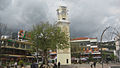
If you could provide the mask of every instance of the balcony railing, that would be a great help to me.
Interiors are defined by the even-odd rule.
[[[31,45],[27,42],[23,42],[19,41],[8,40],[4,39],[5,40],[1,40],[1,48],[11,48],[24,50],[30,50],[31,49]]]

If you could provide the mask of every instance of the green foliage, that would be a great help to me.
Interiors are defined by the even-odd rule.
[[[25,65],[31,65],[33,63],[26,62]]]
[[[117,58],[118,57],[113,54],[111,54],[110,57],[112,61],[116,60]]]
[[[24,61],[22,60],[21,59],[18,63],[19,65],[24,64]]]
[[[60,30],[62,29],[56,25],[49,24],[47,21],[46,23],[42,23],[35,25],[33,25],[33,28],[29,33],[31,36],[30,42],[32,42],[32,46],[33,50],[35,50],[37,52],[40,50],[44,52],[42,52],[44,56],[43,63],[44,61],[46,65],[48,61],[48,50],[54,50],[58,48],[58,49],[62,49],[70,47],[68,46],[69,42],[68,43],[69,39],[66,33]]]
[[[106,60],[107,57],[107,53],[105,52],[104,51],[102,56],[103,60]]]
[[[67,47],[69,46],[64,46],[70,44],[68,42],[68,38],[64,32],[62,32],[60,28],[55,25],[54,25],[47,23],[39,23],[41,24],[34,25],[32,30],[30,31],[31,37],[30,42],[31,40],[32,44],[36,49],[36,47],[44,51],[45,50],[51,49],[52,50],[57,48],[62,49],[66,48]]]
[[[88,60],[91,61],[93,61],[93,57],[91,53],[90,52]]]
[[[14,64],[14,61],[11,61],[10,64]]]

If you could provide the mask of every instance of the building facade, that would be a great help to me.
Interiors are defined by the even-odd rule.
[[[24,42],[16,40],[8,39],[0,39],[0,59],[2,64],[6,64],[12,62],[18,62],[20,60],[24,60],[25,62],[30,61],[28,62],[33,61],[31,60],[35,57],[33,56],[32,56],[30,52],[31,46],[29,42]]]
[[[118,56],[119,62],[120,60],[120,38],[118,37],[116,37],[115,39],[116,51],[115,49],[116,53],[115,51],[117,58]]]
[[[71,42],[71,51],[72,57],[72,61],[76,59],[75,58],[79,59],[77,61],[84,59],[85,61],[85,59],[88,60],[91,54],[92,58],[96,59],[100,59],[101,57],[100,56],[101,52],[100,54],[99,49],[97,43],[97,38],[89,38],[85,37],[81,37],[79,38],[71,39],[70,44]]]

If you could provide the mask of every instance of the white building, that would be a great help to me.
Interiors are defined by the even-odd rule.
[[[114,52],[117,57],[118,57],[118,58],[120,62],[120,41],[119,37],[116,37],[115,39],[116,43],[115,41],[116,48],[116,52]]]
[[[91,55],[92,55],[94,59],[99,59],[102,57],[100,56],[101,54],[99,51],[99,49],[97,43],[97,38],[91,38],[85,37],[81,37],[79,38],[71,39],[70,44],[71,42],[71,47],[72,59],[75,58],[81,58],[79,59],[84,58],[88,59],[91,53]],[[72,60],[72,63],[74,63],[74,60]],[[79,57],[77,56],[74,55],[79,55]]]

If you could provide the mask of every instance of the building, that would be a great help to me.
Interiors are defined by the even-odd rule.
[[[57,61],[57,55],[56,51],[52,51],[54,52],[50,52],[49,55],[49,62],[56,63]]]
[[[106,42],[101,42],[103,43],[99,42],[99,45],[100,43],[99,48],[103,47],[102,48],[102,50],[105,51],[110,51],[114,52],[116,49],[115,41],[104,41]],[[101,49],[100,48],[100,50],[101,50]]]
[[[70,38],[69,25],[70,24],[68,20],[68,15],[67,10],[68,12],[67,8],[68,7],[64,5],[60,5],[57,10],[58,19],[57,22],[57,26],[61,28],[62,31],[66,33],[67,36],[69,41],[68,42],[70,43]],[[71,52],[70,48],[66,48],[62,50],[61,49],[57,49],[57,63],[60,62],[62,66],[63,65],[66,65],[71,64]],[[65,46],[69,46],[71,45],[69,44]]]
[[[81,37],[79,38],[71,39],[70,44],[71,42],[71,51],[72,57],[72,61],[74,61],[76,57],[78,60],[78,61],[83,59],[86,60],[84,59],[88,60],[90,56],[91,53],[91,56],[95,59],[100,59],[101,57],[100,56],[101,52],[100,54],[99,49],[97,43],[97,38],[91,38],[85,37]]]
[[[115,41],[116,51],[115,49],[116,53],[115,51],[116,54],[115,54],[118,58],[120,62],[120,41],[119,37],[115,37]]]
[[[100,49],[99,50],[101,53],[101,49],[102,47],[102,52],[104,61],[115,61],[116,60],[117,62],[116,52],[116,48],[115,41],[103,41],[105,42],[101,42],[97,43],[100,44],[99,47]]]
[[[5,38],[7,39],[0,39],[0,59],[2,62],[2,64],[6,64],[12,62],[16,62],[17,61],[18,62],[20,60],[24,60],[25,62],[29,62],[27,61],[31,62],[32,60],[33,58],[34,60],[34,56],[32,56],[32,54],[30,52],[31,47],[31,43],[24,41],[26,42],[22,41],[21,41],[9,39]]]

